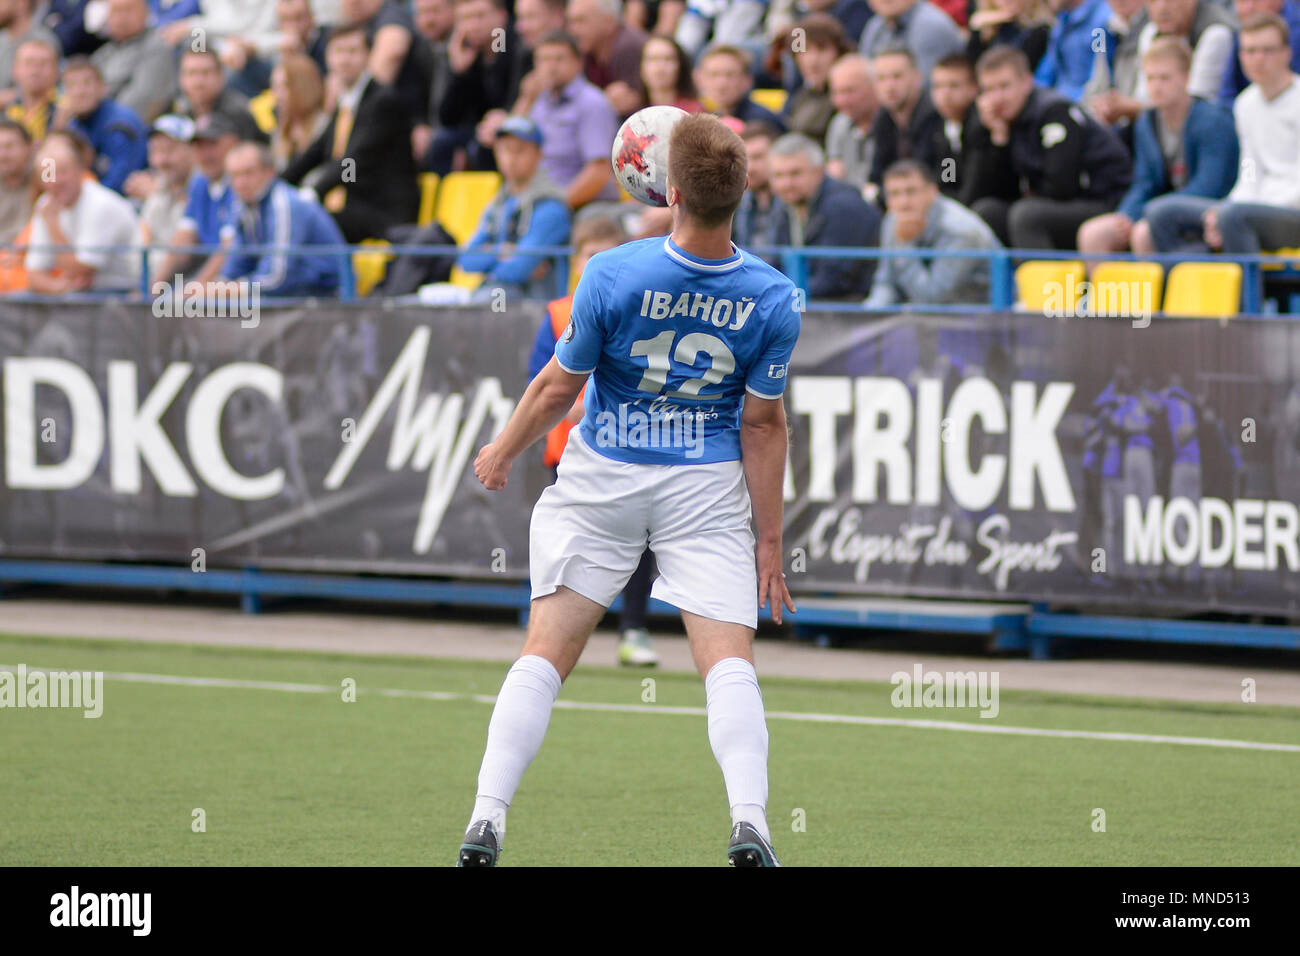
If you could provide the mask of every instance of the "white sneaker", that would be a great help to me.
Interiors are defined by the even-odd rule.
[[[623,632],[618,648],[618,660],[621,665],[653,667],[658,665],[659,660],[658,656],[653,649],[650,637],[646,629],[631,629]]]

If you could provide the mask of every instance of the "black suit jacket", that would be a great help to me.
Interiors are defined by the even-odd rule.
[[[350,205],[355,201],[377,207],[390,215],[393,222],[414,222],[418,213],[419,193],[416,170],[411,150],[411,121],[403,101],[394,90],[370,79],[361,96],[343,158],[335,159],[332,155],[338,113],[337,109],[317,139],[289,164],[284,173],[287,182],[298,185],[307,174],[320,167],[320,174],[312,185],[322,198],[334,186],[344,186]],[[345,176],[345,159],[356,163],[351,174]]]

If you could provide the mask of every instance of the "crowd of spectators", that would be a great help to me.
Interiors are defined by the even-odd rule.
[[[633,237],[665,234],[672,223],[667,212],[622,201],[609,164],[610,145],[621,119],[652,103],[717,113],[741,135],[750,155],[750,185],[735,221],[735,240],[790,271],[795,266],[775,248],[874,247],[909,254],[879,259],[805,256],[809,298],[889,305],[986,302],[990,278],[986,259],[916,256],[916,250],[1075,249],[1090,255],[1214,250],[1239,255],[1300,245],[1300,0],[261,0],[0,0],[0,292],[126,291],[180,277],[207,291],[257,281],[263,294],[334,295],[345,287],[346,258],[297,248],[416,236],[421,172],[498,171],[502,183],[458,257],[461,270],[484,275],[483,288],[549,299],[557,287],[553,261],[535,249],[562,246],[585,220],[610,219]],[[784,90],[780,112],[754,91]]]

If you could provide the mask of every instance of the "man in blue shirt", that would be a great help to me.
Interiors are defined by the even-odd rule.
[[[1116,42],[1107,25],[1113,13],[1105,0],[1049,0],[1049,4],[1059,15],[1049,35],[1047,50],[1034,73],[1035,84],[1052,89],[1069,99],[1077,102],[1081,99],[1084,87],[1092,74],[1095,56],[1106,56],[1109,65],[1113,60]]]
[[[472,298],[476,301],[489,300],[497,289],[531,298],[554,298],[555,286],[552,261],[528,250],[538,247],[566,245],[571,225],[563,191],[540,167],[544,135],[534,121],[525,116],[512,116],[497,131],[494,152],[496,164],[504,179],[501,189],[485,209],[478,228],[457,261],[461,269],[473,273],[485,273],[483,282]]]
[[[209,113],[195,123],[193,138],[198,173],[192,178],[185,210],[172,239],[173,251],[168,254],[159,270],[153,277],[154,281],[172,282],[174,275],[197,270],[192,279],[200,283],[210,281],[220,272],[223,254],[220,250],[223,232],[232,223],[236,198],[230,188],[225,168],[226,156],[240,141],[234,123],[220,113]],[[207,246],[212,252],[192,253],[185,247]]]
[[[107,97],[107,88],[98,69],[88,57],[71,57],[65,65],[63,75],[64,100],[63,109],[69,117],[69,125],[84,134],[94,148],[96,154],[93,169],[101,184],[120,193],[127,176],[147,166],[147,131],[144,123],[133,110]]]
[[[783,605],[793,610],[782,572],[782,492],[787,440],[782,392],[801,322],[793,285],[785,276],[731,242],[731,220],[747,185],[746,152],[741,139],[716,117],[697,113],[677,121],[670,139],[667,193],[674,220],[672,235],[629,243],[592,257],[578,284],[569,321],[552,359],[531,383],[502,433],[475,458],[475,473],[489,491],[504,488],[513,461],[561,420],[591,376],[582,423],[570,433],[555,483],[545,490],[533,510],[529,547],[533,593],[527,642],[496,699],[470,824],[457,859],[461,866],[495,866],[511,801],[527,766],[540,749],[555,698],[597,623],[634,572],[648,542],[660,570],[651,594],[680,607],[699,673],[704,677],[710,742],[724,777],[733,825],[728,855],[733,866],[777,866],[767,826],[767,730],[751,649],[758,607],[769,601],[776,621]]]
[[[339,291],[347,261],[346,242],[334,220],[320,205],[301,196],[295,189],[276,177],[274,159],[266,146],[244,142],[231,151],[226,162],[232,189],[239,200],[230,249],[222,268],[222,278],[243,285],[255,284],[261,295],[282,296],[334,295]],[[306,247],[340,247],[333,251],[306,252]]]

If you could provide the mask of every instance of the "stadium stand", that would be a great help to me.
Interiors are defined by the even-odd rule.
[[[47,227],[61,215],[42,194],[53,192],[36,175],[32,163],[47,132],[71,136],[84,149],[88,179],[117,160],[111,138],[81,143],[75,119],[66,114],[63,88],[56,87],[71,56],[102,44],[106,77],[115,89],[128,83],[133,48],[147,53],[150,77],[161,62],[174,61],[168,82],[124,98],[124,109],[140,109],[145,130],[161,110],[193,114],[195,102],[204,102],[204,124],[222,129],[181,134],[177,142],[211,173],[182,193],[188,200],[174,209],[178,223],[192,223],[199,208],[204,229],[179,229],[180,236],[202,235],[203,246],[146,248],[144,241],[114,250],[120,259],[149,264],[165,258],[187,265],[175,274],[203,285],[220,273],[224,238],[250,225],[251,211],[231,199],[230,184],[210,171],[222,168],[213,144],[228,125],[250,139],[259,133],[276,144],[304,142],[315,148],[314,162],[299,163],[306,151],[285,147],[279,169],[295,171],[292,180],[306,201],[319,202],[351,236],[369,236],[358,243],[339,246],[334,252],[351,263],[336,298],[351,308],[351,300],[384,294],[389,263],[408,255],[451,260],[470,238],[502,182],[490,144],[511,115],[528,115],[540,101],[559,117],[547,134],[572,137],[563,147],[576,143],[584,127],[565,128],[566,87],[548,86],[532,53],[540,34],[516,32],[512,2],[492,5],[491,22],[483,21],[482,4],[455,3],[455,24],[441,23],[435,31],[412,0],[386,0],[379,15],[375,4],[311,4],[315,19],[304,14],[294,29],[278,22],[282,5],[269,2],[257,16],[257,36],[230,36],[256,55],[234,58],[177,47],[175,25],[107,23],[68,24],[99,4],[62,4],[55,19],[34,24],[26,39],[5,36],[7,60],[0,56],[0,103],[15,158],[0,154],[0,217],[11,240],[0,246],[0,324],[9,320],[9,305],[51,304],[81,297],[147,302],[152,295],[150,269],[139,269],[139,283],[114,274],[113,289],[78,289],[76,260],[50,253],[54,234]],[[1133,157],[1136,122],[1129,121],[1148,100],[1147,79],[1138,69],[1139,26],[1148,44],[1158,26],[1141,10],[1115,19],[1103,0],[1087,0],[1053,30],[1040,4],[1013,25],[990,21],[973,35],[965,23],[965,4],[918,4],[934,29],[884,30],[884,18],[874,24],[863,9],[848,17],[849,3],[827,8],[844,26],[847,47],[870,55],[906,53],[925,63],[960,49],[1001,77],[1010,61],[1012,90],[980,87],[980,95],[961,123],[948,118],[924,142],[879,144],[867,131],[889,124],[872,122],[878,95],[858,95],[851,106],[843,93],[830,126],[853,151],[853,168],[869,170],[897,151],[927,165],[946,195],[961,195],[964,206],[991,219],[990,210],[1003,209],[1001,226],[1009,228],[1009,206],[1019,203],[1050,203],[1069,228],[1055,230],[1063,236],[1071,232],[1075,218],[1098,215],[1119,220],[1120,201],[1091,195],[1090,188],[1105,171],[1120,194],[1124,156]],[[1085,251],[1055,241],[1055,248],[1013,248],[989,250],[927,248],[908,239],[883,252],[874,244],[853,248],[818,247],[816,257],[809,256],[807,239],[825,228],[825,221],[800,222],[799,202],[784,208],[766,179],[772,160],[751,150],[751,199],[760,198],[769,218],[791,226],[749,238],[748,246],[806,288],[810,269],[838,257],[874,260],[883,256],[920,257],[930,262],[945,255],[985,257],[990,267],[988,304],[946,308],[913,300],[898,309],[867,309],[855,293],[836,303],[809,301],[808,307],[867,325],[883,317],[906,324],[910,314],[964,318],[1022,313],[1009,318],[1018,321],[1086,307],[1086,289],[1106,286],[1140,289],[1153,312],[1172,317],[1220,319],[1300,312],[1300,250],[1285,235],[1261,232],[1260,244],[1288,245],[1262,254],[1225,255],[1211,215],[1201,236],[1195,216],[1190,221],[1187,246],[1153,254]],[[800,58],[825,54],[764,43],[760,37],[709,34],[692,36],[689,51],[677,46],[677,73],[660,75],[638,52],[642,43],[621,45],[617,56],[587,57],[581,87],[607,121],[610,110],[622,119],[637,105],[677,105],[690,110],[723,110],[723,119],[750,143],[768,147],[786,125],[796,128],[800,104],[836,108],[836,86],[802,89],[804,74],[821,77],[825,63],[810,72]],[[1087,616],[1060,615],[1041,606],[1004,601],[908,604],[905,599],[922,600],[918,594],[899,596],[891,592],[889,599],[827,596],[806,601],[806,627],[904,627],[945,620],[948,630],[996,635],[1004,649],[1029,649],[1036,655],[1048,654],[1050,646],[1037,639],[1057,634],[1081,636],[1092,627]],[[1260,100],[1278,104],[1268,110],[1294,110],[1300,77],[1281,64],[1238,58],[1242,28],[1223,0],[1198,3],[1196,22],[1171,32],[1188,36],[1202,68],[1215,50],[1227,51],[1227,31],[1232,33],[1232,52],[1221,82],[1217,70],[1196,70],[1195,89],[1223,86],[1220,103],[1224,128],[1231,126],[1232,97],[1260,112]],[[1152,108],[1141,124],[1149,178],[1158,179],[1165,196],[1205,202],[1213,210],[1223,192],[1196,192],[1189,144],[1204,147],[1205,135],[1189,133],[1188,117]],[[1081,441],[1107,442],[1118,428],[1144,434],[1155,430],[1148,420],[1178,406],[1181,384],[1147,381],[1120,411],[1104,390],[1097,398],[1096,418],[1079,427],[1088,432]],[[641,238],[666,234],[668,219],[635,205],[621,188],[616,203],[611,182],[593,182],[589,194],[598,200],[567,199],[574,222],[600,214],[639,224]],[[1300,456],[1300,440],[1292,441],[1288,414],[1300,420],[1300,393],[1261,398],[1272,405],[1259,413],[1273,422],[1277,471],[1290,472],[1292,449]],[[132,174],[121,190],[137,212],[153,197],[155,207],[165,198],[159,162],[151,152],[149,168]],[[1286,20],[1266,12],[1246,16],[1245,34],[1286,37],[1276,52],[1300,51],[1300,39],[1289,32]],[[833,181],[821,191],[839,190],[873,217],[885,208],[879,185],[861,178],[855,182]],[[920,124],[929,95],[924,88],[918,97],[888,97],[890,122],[902,128]],[[568,249],[548,246],[541,254],[554,259],[556,273],[541,272],[539,282],[554,278],[557,294],[574,287],[577,277],[568,273]],[[1113,457],[1106,474],[1097,473],[1099,484],[1146,474],[1145,450],[1118,466]],[[489,587],[462,583],[408,592],[425,596],[458,594],[468,603],[487,600]],[[6,559],[0,562],[0,579],[66,580],[54,573]],[[43,296],[30,289],[28,242],[33,235],[51,237],[31,261],[59,266],[42,272],[38,287],[52,291]],[[1112,624],[1111,631],[1164,641],[1180,633],[1177,621],[1150,627]],[[979,369],[1004,357],[998,353],[967,355],[953,348],[943,356],[953,369]],[[1196,404],[1200,457],[1212,459],[1217,423]],[[1242,145],[1237,184],[1249,186],[1257,168],[1266,170],[1268,157],[1250,155],[1249,143]],[[248,595],[277,577],[258,578],[251,568],[224,580],[230,590]],[[1245,491],[1245,479],[1220,461],[1220,497],[1227,502]],[[456,245],[407,245],[416,228],[440,225]],[[439,277],[464,290],[478,289],[483,276],[445,265]],[[83,565],[70,581],[113,580],[125,573]],[[374,383],[372,344],[355,346],[367,371],[358,378],[369,389]],[[1251,495],[1289,498],[1284,475],[1266,488],[1250,488]],[[1264,197],[1291,216],[1300,205],[1300,193]],[[329,42],[348,47],[353,62],[325,61],[324,50]],[[1105,32],[1122,51],[1090,48],[1090,38],[1095,31]],[[75,50],[60,49],[59,43],[73,25],[84,39]],[[1215,624],[1188,627],[1189,640],[1212,640]],[[637,25],[628,21],[617,26],[618,35],[655,31],[653,22]],[[496,50],[492,24],[503,23],[512,48]],[[1118,226],[1119,242],[1107,248],[1145,249],[1136,239],[1129,245],[1128,226]],[[193,62],[184,95],[177,97],[182,58]],[[291,72],[284,59],[292,55],[310,63],[296,65],[293,83],[272,76]],[[1018,59],[1007,61],[1008,43],[1029,55],[1025,76]],[[285,576],[283,588],[315,588],[301,576]],[[944,59],[964,77],[969,71],[961,53]],[[918,341],[914,372],[924,372],[926,341]],[[810,7],[786,3],[778,16],[805,15]],[[751,137],[754,122],[774,127],[772,138]],[[706,75],[701,66],[711,55],[728,67]],[[1225,142],[1220,163],[1230,168],[1237,144]],[[589,159],[579,176],[610,171]],[[1031,121],[1017,122],[1026,101],[1038,112]],[[409,593],[375,583],[380,597]],[[403,35],[401,56],[393,57],[395,29]],[[1192,334],[1197,326],[1190,322],[1164,324]],[[1144,577],[1138,591],[1157,591],[1156,584]],[[57,53],[57,71],[51,72],[47,47]],[[1021,216],[1020,227],[1042,225],[1031,216]],[[789,246],[772,241],[777,234],[791,237]],[[887,76],[868,80],[884,91]],[[543,163],[557,144],[543,145]],[[1210,486],[1213,463],[1207,463],[1205,483]],[[664,59],[663,43],[648,44]],[[784,34],[769,20],[768,35]],[[970,63],[982,84],[987,74]],[[1164,436],[1155,436],[1146,445],[1159,446]],[[845,169],[843,154],[832,168]],[[656,5],[640,4],[642,16]],[[1130,21],[1136,26],[1129,37],[1124,32]],[[343,368],[351,360],[330,358]],[[562,9],[552,26],[564,23]],[[950,165],[960,153],[960,170]],[[210,68],[219,58],[221,74]],[[1282,151],[1281,141],[1265,143]],[[1021,237],[1039,234],[1021,229]],[[340,354],[353,346],[337,345]],[[168,129],[185,129],[169,121]]]

